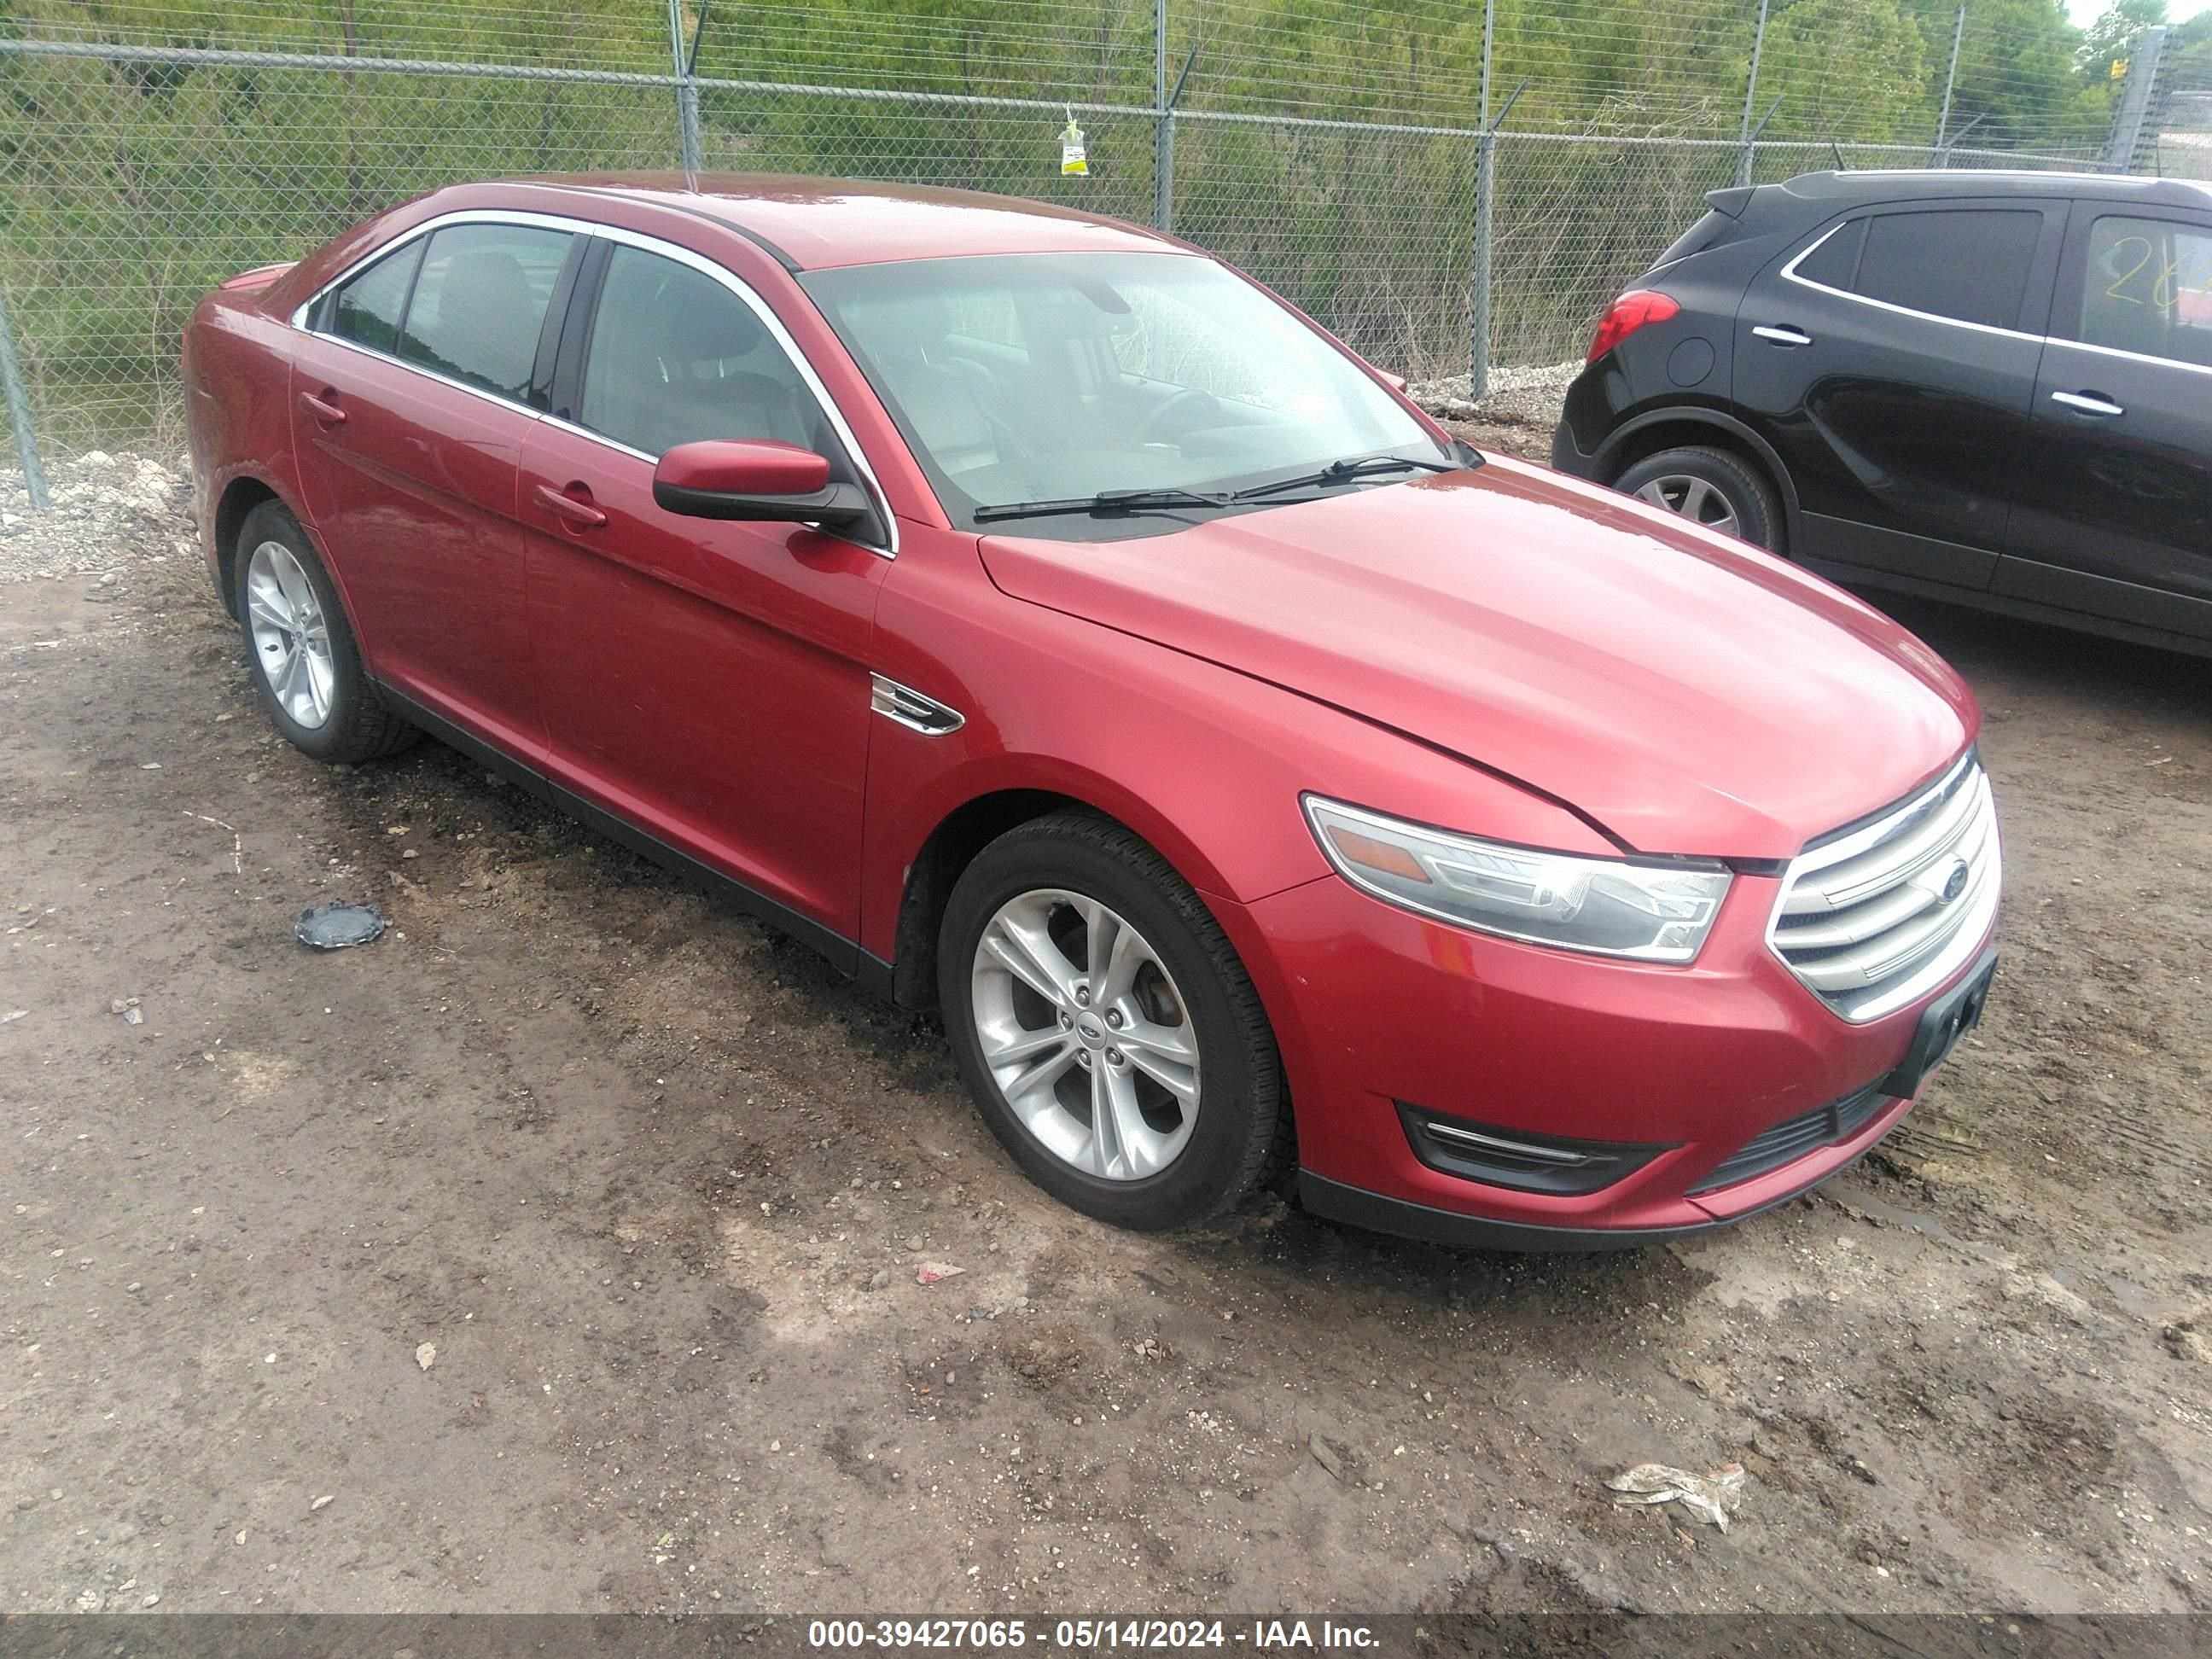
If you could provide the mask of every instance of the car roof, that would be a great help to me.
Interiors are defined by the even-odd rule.
[[[1798,175],[1773,188],[1790,196],[1837,208],[1861,201],[1927,199],[1970,196],[1978,198],[2016,196],[2133,199],[2172,206],[2212,208],[2212,185],[2194,181],[2107,173],[2045,170],[1923,169],[1826,171]]]
[[[930,186],[786,175],[654,173],[639,173],[550,176],[514,182],[612,200],[670,208],[726,223],[797,270],[930,258],[1026,252],[1188,252],[1186,246],[1144,228],[1071,208],[1009,197]]]

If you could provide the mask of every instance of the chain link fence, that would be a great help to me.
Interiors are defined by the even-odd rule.
[[[1896,7],[1729,0],[1626,0],[1570,15],[1534,0],[1348,0],[1324,9],[1280,0],[806,0],[770,6],[650,0],[0,0],[0,287],[37,440],[50,449],[179,441],[176,343],[196,297],[233,271],[301,253],[372,210],[459,179],[601,169],[791,173],[961,185],[1059,201],[1168,228],[1254,272],[1386,366],[1420,380],[1576,359],[1605,302],[1686,224],[1706,190],[1833,166],[2102,166],[2118,100],[2088,96],[2063,50],[2055,72],[2006,32],[2023,13],[1988,0],[1925,26]],[[2153,125],[2139,159],[2185,172],[2211,151],[2201,130]],[[1061,129],[1082,128],[1089,173],[1061,173]]]

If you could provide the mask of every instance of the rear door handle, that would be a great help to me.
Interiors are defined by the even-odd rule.
[[[581,528],[599,527],[608,523],[607,514],[589,502],[547,484],[536,485],[535,496],[540,504],[570,524]]]
[[[343,424],[349,416],[343,409],[313,393],[302,392],[298,398],[301,408],[318,422],[327,427]]]
[[[1785,347],[1794,348],[1810,345],[1814,342],[1811,336],[1794,327],[1787,325],[1755,325],[1751,331],[1756,336]]]
[[[2105,417],[2117,416],[2124,414],[2124,407],[2105,395],[2095,392],[2086,391],[2080,392],[2057,392],[2051,393],[2051,401],[2085,414]]]

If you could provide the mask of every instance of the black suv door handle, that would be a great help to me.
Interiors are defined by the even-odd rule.
[[[2083,414],[2103,417],[2117,416],[2124,414],[2124,407],[2104,394],[2091,391],[2071,392],[2061,391],[2051,393],[2051,400]]]
[[[1812,337],[1792,325],[1754,325],[1752,332],[1757,337],[1788,348],[1808,346],[1814,343]]]

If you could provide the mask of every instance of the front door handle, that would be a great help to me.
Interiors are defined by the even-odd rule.
[[[2051,394],[2052,401],[2084,414],[2103,417],[2117,416],[2124,414],[2124,407],[2104,394],[2091,391],[2079,392],[2057,392]]]
[[[1755,325],[1751,331],[1757,337],[1789,348],[1808,346],[1813,343],[1812,337],[1800,330],[1790,325]]]
[[[540,504],[571,525],[581,528],[599,527],[608,523],[607,514],[590,502],[548,484],[540,483],[535,488],[535,497]]]
[[[334,427],[344,423],[348,417],[344,409],[313,393],[301,392],[299,398],[300,406],[315,420],[325,427]]]

